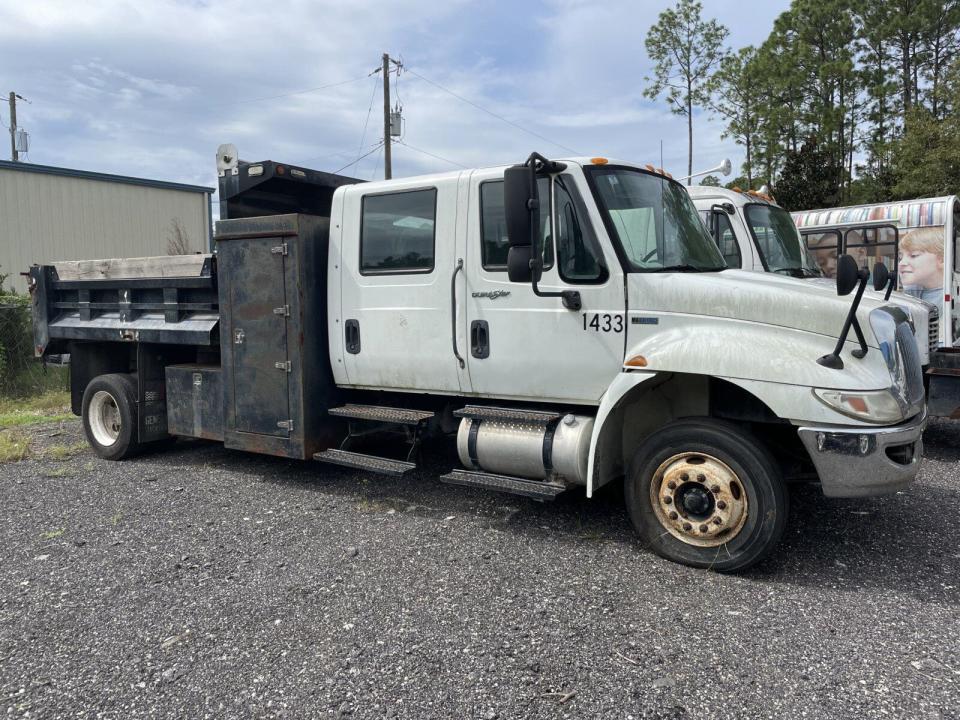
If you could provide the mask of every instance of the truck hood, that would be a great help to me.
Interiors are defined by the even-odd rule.
[[[843,297],[836,296],[835,284],[821,283],[778,275],[738,270],[726,270],[713,273],[649,273],[632,275],[631,287],[639,293],[630,299],[630,307],[642,311],[696,315],[759,323],[800,330],[837,338],[856,293]],[[873,309],[883,306],[882,295],[869,298],[865,292],[857,314],[868,344],[876,348],[877,344],[867,316]]]

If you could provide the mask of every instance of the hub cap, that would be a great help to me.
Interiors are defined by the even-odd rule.
[[[650,501],[660,524],[673,536],[688,544],[701,547],[715,547],[730,541],[741,531],[747,518],[748,502],[743,486],[736,475],[726,464],[714,457],[701,453],[688,452],[676,455],[666,460],[656,471],[650,486]]]
[[[88,413],[89,425],[94,438],[99,445],[106,447],[113,445],[118,439],[121,428],[121,417],[115,398],[107,392],[102,390],[96,392],[90,402]]]

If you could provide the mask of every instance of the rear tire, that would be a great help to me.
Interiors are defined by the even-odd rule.
[[[87,386],[84,392],[81,412],[85,434],[93,450],[99,457],[110,460],[120,460],[136,454],[141,447],[138,441],[137,385],[136,376],[127,374],[106,374],[94,378]]]
[[[731,423],[704,418],[675,421],[649,436],[638,447],[625,481],[625,499],[630,517],[643,542],[661,557],[689,566],[731,572],[746,569],[770,554],[784,533],[788,512],[788,495],[774,459],[754,436]]]

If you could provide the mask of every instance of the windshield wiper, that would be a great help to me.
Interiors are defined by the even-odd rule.
[[[678,272],[715,272],[727,269],[727,266],[709,267],[700,267],[689,264],[678,264],[676,265],[664,266],[655,270],[658,272],[665,272],[669,271]]]
[[[782,273],[797,278],[804,278],[803,270],[798,267],[784,267],[774,269],[773,272],[778,273]]]

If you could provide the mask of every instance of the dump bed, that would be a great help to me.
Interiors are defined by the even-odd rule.
[[[56,262],[46,265],[34,265],[29,273],[33,310],[34,347],[37,355],[64,352],[68,341],[140,342],[173,345],[216,346],[219,342],[219,310],[215,256],[208,254],[137,258]]]

